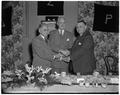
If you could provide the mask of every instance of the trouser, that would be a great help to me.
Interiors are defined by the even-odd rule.
[[[70,74],[75,74],[73,70],[73,64],[71,60],[70,61],[68,66],[68,70]]]
[[[54,63],[53,61],[51,66],[52,68],[51,73],[57,72],[58,73],[64,72],[68,73],[68,63],[61,61],[54,61]]]

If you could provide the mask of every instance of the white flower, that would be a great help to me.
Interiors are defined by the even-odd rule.
[[[47,74],[51,69],[52,68],[46,68],[46,70],[43,70],[43,74]]]
[[[30,77],[32,76],[28,75],[27,76],[28,79],[27,82],[30,82],[31,79],[34,79],[34,76]]]
[[[2,78],[1,82],[8,82],[13,80],[14,79],[7,77],[9,78],[4,79]]]
[[[31,67],[28,66],[28,64],[26,64],[25,67],[28,73],[31,74],[32,73],[34,69],[33,66]]]
[[[37,68],[36,66],[36,71],[38,72],[43,71],[42,66],[38,66]]]
[[[22,74],[25,74],[21,71],[23,70],[15,70],[15,72],[19,79],[21,79]]]
[[[56,72],[54,72],[56,76],[57,76],[61,75],[55,71]]]
[[[3,74],[6,75],[11,75],[14,74],[10,71],[4,71]]]
[[[70,41],[70,39],[68,37],[66,41]]]
[[[80,41],[78,44],[79,45],[81,45]]]
[[[32,76],[31,79],[34,79],[34,76]]]

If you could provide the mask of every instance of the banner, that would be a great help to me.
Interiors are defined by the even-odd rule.
[[[118,33],[119,31],[119,6],[108,6],[96,4],[94,4],[94,17],[93,30],[96,31],[111,32]]]
[[[2,36],[7,36],[12,34],[12,21],[11,23],[12,19],[12,7],[11,6],[7,8],[2,8]]]
[[[52,15],[63,15],[64,14],[63,7],[64,1],[38,1],[38,7],[37,14],[40,15],[45,15],[43,16]]]

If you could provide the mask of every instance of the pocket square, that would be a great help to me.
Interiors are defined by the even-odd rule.
[[[69,41],[70,39],[68,37],[66,41]]]
[[[80,41],[78,44],[79,45],[81,45]]]

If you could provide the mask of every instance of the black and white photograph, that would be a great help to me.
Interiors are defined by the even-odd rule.
[[[119,94],[119,0],[109,1],[83,1],[77,0],[79,1],[1,1],[1,64],[1,94]]]

